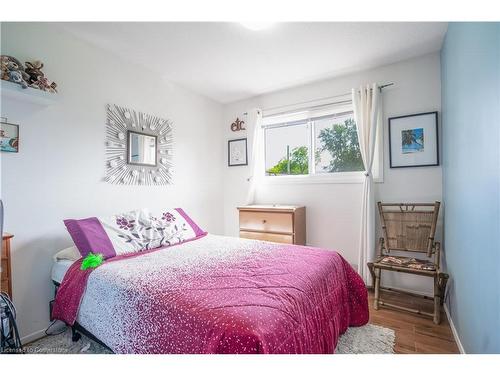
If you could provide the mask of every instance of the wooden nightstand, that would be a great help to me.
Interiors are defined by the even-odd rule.
[[[240,237],[245,238],[262,240],[281,243],[286,243],[302,245],[306,245],[306,225],[305,206],[273,205],[249,205],[239,207],[239,221]]]
[[[12,300],[12,281],[11,266],[10,243],[10,239],[14,237],[12,234],[7,233],[3,233],[2,239],[1,260],[0,279],[0,283],[1,291],[7,293]]]

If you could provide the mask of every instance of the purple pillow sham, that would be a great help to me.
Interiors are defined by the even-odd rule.
[[[104,254],[103,255],[105,259],[113,257],[116,255],[114,248],[108,236],[104,230],[98,218],[96,217],[90,217],[90,218],[75,220],[77,219],[67,219],[63,221],[73,241],[78,249],[82,257],[86,256],[91,252]]]

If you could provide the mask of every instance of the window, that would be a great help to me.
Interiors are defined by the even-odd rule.
[[[314,128],[314,145],[315,173],[321,173],[349,172],[356,171],[363,171],[364,167],[359,147],[356,126],[352,112],[341,116],[331,116],[312,121],[312,125]]]
[[[359,147],[357,132],[352,107],[347,108],[343,107],[341,112],[337,111],[322,112],[311,115],[311,111],[300,114],[293,114],[288,117],[269,117],[264,119],[265,153],[265,171],[267,176],[285,176],[290,175],[329,176],[338,175],[342,172],[357,172],[364,171],[364,168]]]
[[[309,147],[308,136],[310,124],[306,121],[302,121],[295,124],[270,127],[265,128],[265,165],[266,175],[301,175],[309,173]]]

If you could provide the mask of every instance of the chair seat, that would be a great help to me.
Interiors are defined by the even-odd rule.
[[[374,266],[380,265],[383,266],[393,266],[411,269],[418,271],[436,271],[436,265],[432,262],[427,260],[423,260],[415,258],[396,256],[383,256],[374,261]]]

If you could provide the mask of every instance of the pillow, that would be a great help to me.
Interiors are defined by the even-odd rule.
[[[203,236],[207,234],[207,232],[201,229],[187,214],[182,208],[175,208],[175,211],[177,211],[191,227],[195,233],[196,237],[198,237]]]
[[[102,226],[100,220],[96,217],[89,218],[77,220],[72,219],[64,220],[64,223],[67,229],[82,257],[86,257],[91,252],[98,253],[102,253],[105,259],[115,256],[116,254],[113,246]]]
[[[89,252],[102,253],[105,259],[115,256],[167,246],[198,238],[206,234],[181,208],[151,211],[146,209],[136,210],[105,217],[96,217],[78,220],[65,220],[64,222],[80,253],[84,258]]]
[[[67,260],[74,261],[78,260],[81,256],[77,247],[76,246],[72,246],[72,247],[67,248],[60,251],[56,253],[53,257],[53,258],[55,262],[63,260]]]

